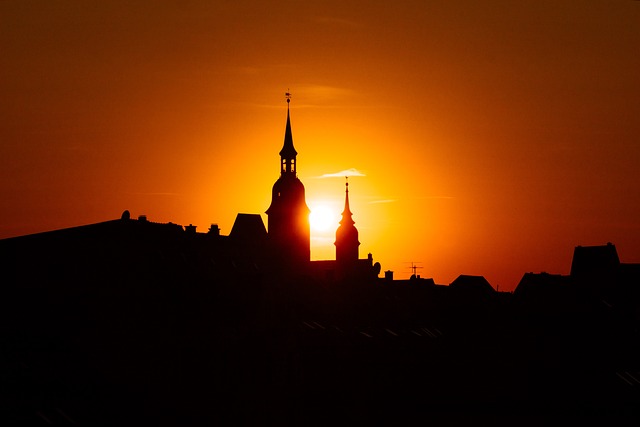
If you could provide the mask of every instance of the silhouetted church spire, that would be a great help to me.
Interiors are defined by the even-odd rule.
[[[342,214],[342,218],[339,223],[340,225],[336,231],[336,239],[335,243],[336,249],[336,261],[340,263],[357,261],[359,257],[358,248],[360,244],[358,240],[358,231],[352,218],[352,212],[350,211],[349,198],[348,177],[347,181],[345,184],[345,206]]]
[[[310,236],[309,215],[310,211],[305,200],[305,187],[297,177],[296,168],[296,161],[297,153],[293,145],[289,105],[292,95],[287,91],[286,95],[287,105],[287,118],[285,132],[284,144],[279,153],[280,157],[280,176],[273,186],[272,193],[272,202],[266,213],[268,217],[268,234],[277,256],[281,258],[281,261],[290,265],[299,265],[310,260]]]
[[[350,212],[349,198],[348,179],[346,176],[345,191],[345,205],[344,209],[342,213],[342,218],[340,222],[338,222],[342,225],[347,224],[355,224],[355,221],[353,221],[352,216],[353,215],[351,211]]]
[[[289,106],[291,98],[291,94],[287,91],[286,95],[287,103],[287,117],[284,142],[283,147],[279,153],[281,160],[281,174],[288,173],[296,174],[296,162],[297,152],[294,147],[290,121],[290,113]]]

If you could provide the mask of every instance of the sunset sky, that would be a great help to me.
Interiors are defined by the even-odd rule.
[[[270,204],[271,188],[279,174],[279,152],[283,142],[286,117],[285,91],[292,91],[291,122],[298,159],[298,176],[306,186],[307,204],[313,209],[322,206],[335,212],[335,227],[312,235],[312,259],[333,259],[335,230],[344,201],[344,171],[353,169],[356,176],[349,177],[351,210],[360,234],[360,256],[370,254],[397,278],[409,277],[414,262],[420,275],[447,285],[460,274],[484,275],[494,287],[511,291],[526,271],[568,274],[574,246],[614,243],[623,262],[640,262],[640,1],[399,1],[108,1],[3,0],[0,7],[0,238],[117,219],[125,209],[154,221],[196,225],[204,233],[213,222],[227,235],[238,212],[263,214]]]

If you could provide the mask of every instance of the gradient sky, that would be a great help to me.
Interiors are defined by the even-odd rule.
[[[278,176],[286,116],[285,91],[292,91],[291,118],[300,178],[306,187],[309,206],[328,205],[339,211],[344,201],[344,178],[322,176],[353,168],[364,176],[350,177],[350,203],[360,235],[362,257],[369,253],[397,278],[408,278],[412,262],[421,267],[417,274],[447,285],[460,274],[484,275],[494,287],[511,291],[526,271],[568,274],[574,245],[616,244],[622,262],[640,261],[640,1],[314,1],[56,1],[2,0],[0,12],[0,238],[115,219],[127,208],[134,217],[144,214],[153,221],[196,225],[203,233],[214,222],[228,235],[237,213],[263,213],[269,207],[272,186]],[[313,237],[313,258],[334,258],[333,231]]]

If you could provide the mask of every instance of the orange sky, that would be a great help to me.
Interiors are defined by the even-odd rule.
[[[118,218],[125,209],[154,221],[197,225],[200,232],[216,222],[227,235],[238,212],[263,213],[269,205],[272,185],[277,178],[286,117],[285,91],[292,91],[291,118],[299,175],[306,187],[309,206],[323,202],[342,208],[345,179],[318,177],[352,168],[366,175],[349,179],[351,206],[360,235],[362,257],[369,253],[397,278],[408,278],[412,261],[422,268],[417,273],[447,285],[460,274],[483,274],[495,288],[512,290],[526,271],[568,274],[574,246],[614,243],[623,262],[640,262],[640,2],[634,1],[367,1],[273,2],[251,1],[188,1],[108,2],[4,0],[0,6],[0,238]],[[312,257],[333,258],[334,252],[330,232],[325,248],[314,239]]]

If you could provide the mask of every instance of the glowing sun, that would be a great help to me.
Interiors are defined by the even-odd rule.
[[[310,226],[312,230],[321,232],[326,231],[337,228],[338,221],[337,220],[337,216],[331,208],[325,205],[318,205],[312,209],[309,218]]]

